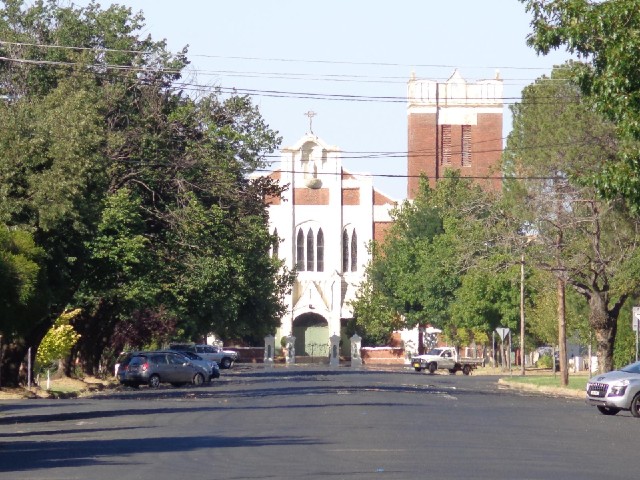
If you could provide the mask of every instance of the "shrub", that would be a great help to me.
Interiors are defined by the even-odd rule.
[[[553,359],[551,355],[542,355],[535,364],[540,368],[553,368]]]

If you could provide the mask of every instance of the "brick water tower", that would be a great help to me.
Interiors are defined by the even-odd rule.
[[[458,169],[463,177],[470,177],[487,189],[498,189],[502,186],[498,167],[502,150],[503,104],[503,84],[497,73],[494,79],[467,83],[456,70],[446,82],[418,79],[413,74],[408,83],[408,198],[413,199],[417,193],[421,174],[428,176],[430,186],[434,187],[437,180],[443,177],[446,169]]]

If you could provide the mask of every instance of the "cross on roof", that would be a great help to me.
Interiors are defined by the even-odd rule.
[[[303,114],[309,118],[309,131],[312,135],[313,134],[312,125],[312,121],[313,117],[317,115],[316,113],[311,110],[310,110]]]

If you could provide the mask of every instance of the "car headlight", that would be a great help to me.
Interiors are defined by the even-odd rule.
[[[621,396],[625,394],[627,386],[629,385],[629,380],[623,380],[611,385],[610,390],[608,396]]]

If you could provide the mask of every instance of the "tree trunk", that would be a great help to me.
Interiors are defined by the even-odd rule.
[[[72,321],[73,327],[81,336],[74,348],[67,364],[67,375],[71,376],[74,365],[73,360],[79,357],[82,370],[85,374],[93,375],[97,374],[102,354],[112,337],[116,322],[115,307],[106,301],[100,301],[94,312],[81,314]]]
[[[33,328],[25,338],[21,338],[15,339],[4,346],[4,350],[0,367],[1,371],[2,386],[9,386],[16,387],[21,384],[26,384],[28,374],[27,367],[27,358],[28,348],[31,347],[32,363],[31,362],[32,369],[36,357],[37,349],[47,332],[53,324],[53,320],[45,319]]]
[[[590,324],[594,331],[596,339],[597,349],[598,371],[602,373],[610,371],[614,369],[613,360],[614,345],[617,331],[617,316],[610,313],[607,307],[607,297],[606,293],[592,293],[589,300],[589,305],[590,309],[589,318]]]
[[[21,367],[26,357],[27,349],[24,342],[12,342],[5,346],[2,358],[1,372],[2,386],[17,387],[22,379],[26,378],[26,371],[21,373]]]
[[[558,278],[557,283],[558,311],[558,333],[559,355],[559,366],[560,368],[562,385],[567,386],[569,382],[567,359],[566,336],[566,313],[565,290],[565,284],[562,279]]]

